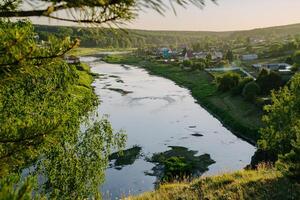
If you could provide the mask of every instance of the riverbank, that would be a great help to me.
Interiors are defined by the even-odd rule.
[[[170,183],[162,185],[155,191],[142,194],[138,196],[125,198],[128,200],[158,200],[162,199],[166,200],[181,199],[191,200],[202,199],[230,199],[234,200],[247,199],[254,199],[259,200],[272,199],[277,200],[288,199],[290,200],[299,198],[300,192],[300,185],[291,181],[275,170],[261,167],[259,170],[242,170],[234,173],[196,179],[192,182],[180,183]]]
[[[190,90],[192,95],[202,107],[206,108],[209,112],[219,119],[224,125],[231,130],[234,134],[250,143],[255,145],[259,137],[258,129],[263,126],[261,121],[262,113],[261,109],[251,103],[247,102],[241,97],[234,97],[227,93],[221,93],[217,91],[217,88],[212,77],[206,71],[196,71],[192,72],[180,69],[182,68],[175,64],[168,64],[147,60],[128,54],[126,55],[111,55],[104,58],[104,61],[110,63],[126,64],[139,66],[144,68],[152,74],[167,78],[179,85],[185,87]]]
[[[125,48],[120,49],[116,48],[109,48],[111,49],[105,48],[90,48],[81,47],[73,49],[69,52],[68,53],[69,55],[80,56],[94,55],[104,53],[104,54],[108,52],[129,52],[134,50],[136,50],[131,48],[123,49]]]

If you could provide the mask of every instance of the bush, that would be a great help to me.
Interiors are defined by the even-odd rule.
[[[239,84],[240,76],[239,74],[231,72],[227,72],[229,73],[225,73],[225,74],[218,77],[217,76],[218,90],[223,91],[223,92],[228,91],[235,87]]]
[[[291,70],[292,72],[296,72],[299,71],[299,66],[295,65],[293,66],[292,66]]]
[[[205,69],[206,65],[204,62],[197,62],[193,64],[192,67],[193,70],[201,70]]]
[[[250,77],[246,77],[242,79],[237,86],[232,89],[231,92],[232,95],[241,95],[246,84],[250,82],[254,81],[254,79]]]
[[[285,63],[290,64],[288,65],[293,65],[294,63],[293,57],[291,56],[290,56],[285,59]]]
[[[260,130],[261,138],[258,143],[260,149],[271,152],[276,155],[277,155],[279,159],[276,163],[276,167],[286,175],[295,179],[299,181],[300,179],[300,111],[299,107],[300,103],[300,74],[296,74],[292,79],[289,85],[284,87],[278,91],[272,93],[272,104],[265,107],[266,114],[263,118],[264,125],[266,126]]]
[[[184,60],[183,62],[183,66],[186,67],[192,67],[193,63],[192,61],[188,60]]]
[[[293,58],[294,64],[299,67],[300,65],[300,51],[298,51],[294,53]]]
[[[248,83],[247,83],[244,88],[243,91],[243,96],[244,96],[246,100],[251,101],[253,101],[257,96],[260,92],[260,88],[258,84],[253,81]]]
[[[273,71],[269,72],[268,70],[264,69],[260,72],[260,73],[256,81],[256,83],[260,86],[262,95],[263,94],[269,94],[271,90],[276,89],[274,90],[278,90],[281,87],[283,82],[281,76],[277,73]]]

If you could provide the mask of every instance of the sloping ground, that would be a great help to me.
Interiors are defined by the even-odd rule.
[[[248,127],[255,129],[262,126],[261,117],[262,119],[262,111],[257,108],[257,106],[246,101],[241,97],[239,96],[232,96],[228,93],[224,93],[217,96],[213,96],[209,98],[213,105],[222,109],[226,112],[227,112],[234,118],[238,118],[241,123]]]
[[[282,176],[280,173],[272,169],[260,169],[257,171],[250,170],[248,171],[244,170],[233,173],[216,176],[197,179],[190,183],[174,183],[162,185],[156,191],[143,194],[139,196],[125,198],[128,200],[198,200],[204,199],[211,200],[223,200],[227,199],[234,200],[269,200],[267,199],[276,200],[295,200],[300,199],[300,184],[295,183]]]

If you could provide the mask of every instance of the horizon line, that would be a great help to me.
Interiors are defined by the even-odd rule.
[[[299,23],[295,23],[278,25],[271,26],[260,27],[245,29],[226,30],[222,31],[204,30],[183,30],[165,29],[149,29],[131,28],[117,28],[117,27],[113,29],[133,30],[143,31],[162,32],[204,32],[217,33],[236,32],[251,31],[260,29],[264,29],[280,27],[291,26],[296,25],[300,25],[300,21]],[[69,25],[51,24],[43,24],[31,22],[35,25],[50,26],[70,27],[92,28],[97,28],[97,27],[93,27],[77,25]],[[98,27],[99,28],[108,28],[109,30],[109,27]]]

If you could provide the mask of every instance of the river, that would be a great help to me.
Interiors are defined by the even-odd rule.
[[[197,151],[197,155],[208,154],[216,163],[209,165],[204,175],[212,175],[241,169],[250,163],[251,158],[256,149],[255,147],[232,134],[231,131],[224,127],[222,123],[198,104],[195,101],[188,90],[177,85],[174,82],[167,79],[151,75],[142,68],[131,66],[126,66],[115,64],[107,64],[94,57],[83,57],[82,61],[88,63],[92,68],[92,72],[102,74],[94,83],[95,91],[101,100],[101,104],[97,111],[100,116],[107,114],[111,123],[115,130],[125,129],[127,136],[127,149],[138,145],[141,149],[141,154],[129,164],[122,166],[114,166],[113,161],[110,166],[106,171],[106,180],[104,184],[101,188],[104,198],[113,199],[118,199],[119,197],[131,195],[153,190],[155,185],[156,177],[150,175],[155,164],[145,161],[154,153],[162,152],[170,150],[170,146],[176,146],[185,147],[190,150]]]

